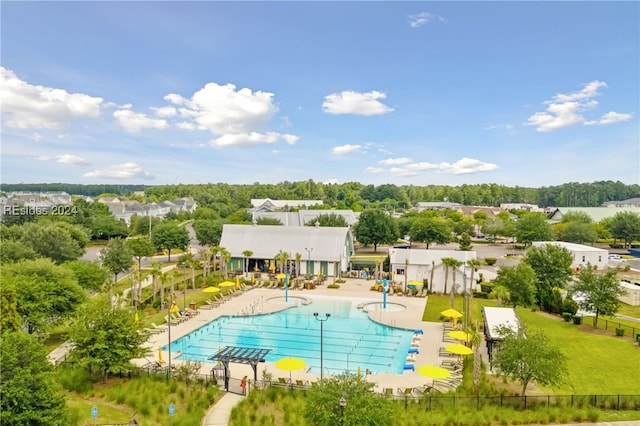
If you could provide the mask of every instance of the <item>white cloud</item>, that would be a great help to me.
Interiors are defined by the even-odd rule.
[[[70,154],[64,154],[54,157],[56,158],[56,162],[64,164],[75,165],[89,165],[90,163],[84,158],[76,155]]]
[[[368,116],[386,114],[395,110],[382,103],[377,99],[386,99],[386,94],[378,91],[374,91],[363,93],[352,91],[344,91],[340,93],[334,93],[326,96],[322,106],[324,112],[331,114],[351,114]]]
[[[127,162],[122,164],[116,165],[86,173],[83,176],[87,178],[114,179],[122,180],[143,179],[154,179],[154,176],[144,170],[137,164],[133,162]]]
[[[495,125],[490,125],[484,128],[484,130],[503,130],[507,133],[511,135],[517,134],[514,126],[510,124],[497,124]]]
[[[338,155],[342,155],[360,151],[362,147],[362,146],[357,144],[351,145],[353,144],[347,144],[345,145],[333,147],[331,152],[334,154]]]
[[[497,164],[481,162],[475,159],[463,158],[452,164],[447,162],[435,163],[424,162],[408,163],[398,163],[393,165],[402,165],[402,167],[392,167],[388,169],[370,167],[365,170],[369,173],[382,173],[387,172],[392,175],[402,177],[415,176],[421,171],[432,170],[438,173],[444,173],[457,175],[464,174],[469,174],[494,170],[498,168]]]
[[[144,114],[134,112],[128,109],[114,111],[113,115],[121,126],[127,131],[133,133],[137,133],[143,129],[152,129],[163,130],[169,128],[167,121],[163,119],[150,118]]]
[[[406,157],[402,157],[400,158],[391,158],[379,161],[379,164],[388,165],[399,165],[411,163],[411,159]]]
[[[20,79],[12,71],[0,66],[0,103],[2,107],[2,116],[4,124],[9,127],[22,129],[35,128],[57,129],[72,119],[77,118],[96,118],[100,116],[100,109],[104,99],[79,93],[69,93],[64,90],[36,85],[32,85]]]
[[[226,134],[210,141],[211,145],[219,147],[232,146],[249,146],[263,144],[272,144],[282,140],[283,141],[289,144],[293,144],[297,142],[298,138],[297,136],[286,134],[282,134],[275,132],[262,133],[254,132],[246,134]]]
[[[208,83],[189,99],[176,94],[169,94],[163,98],[172,104],[180,106],[179,114],[184,120],[175,125],[181,129],[194,130],[192,129],[207,130],[216,136],[210,144],[218,147],[229,146],[241,146],[261,144],[270,144],[280,141],[290,144],[295,144],[300,137],[293,135],[266,131],[268,125],[278,111],[277,106],[273,103],[273,93],[258,91],[254,92],[247,88],[236,90],[236,86],[232,84],[220,85],[213,83]]]
[[[385,172],[385,169],[381,168],[371,167],[367,167],[365,170],[366,173],[375,174],[380,174]]]
[[[588,121],[583,124],[588,125],[602,125],[609,124],[631,120],[634,114],[621,113],[613,112],[608,112],[602,116],[599,120],[592,121]]]
[[[447,20],[443,17],[426,12],[422,12],[417,14],[407,16],[408,18],[409,25],[414,28],[420,27],[426,24],[431,22],[435,19],[442,23],[447,23]]]
[[[151,108],[155,113],[158,117],[168,118],[169,117],[173,117],[177,115],[177,110],[175,107],[171,106],[167,106],[163,107],[153,107]]]
[[[441,163],[439,166],[440,171],[444,173],[448,173],[456,175],[463,174],[469,174],[494,170],[498,168],[497,164],[482,162],[476,159],[463,158],[452,164],[445,163]]]
[[[48,161],[55,160],[55,162],[63,164],[84,166],[91,164],[84,158],[76,155],[70,154],[63,154],[59,155],[51,156],[43,155],[39,156],[34,159],[41,161]]]
[[[528,118],[524,125],[535,126],[537,132],[547,132],[574,125],[581,123],[585,125],[602,124],[609,124],[630,119],[632,114],[627,114],[612,112],[605,114],[600,120],[592,121],[587,120],[583,115],[583,113],[598,106],[598,102],[592,98],[601,95],[597,90],[603,87],[607,87],[606,83],[596,80],[584,85],[583,89],[577,92],[566,94],[557,94],[550,100],[543,102],[548,105],[545,112],[537,112]]]

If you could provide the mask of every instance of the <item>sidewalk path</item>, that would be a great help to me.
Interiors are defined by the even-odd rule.
[[[231,412],[234,407],[241,402],[244,397],[233,393],[225,393],[222,397],[215,405],[211,406],[202,421],[201,426],[227,426],[231,416]]]

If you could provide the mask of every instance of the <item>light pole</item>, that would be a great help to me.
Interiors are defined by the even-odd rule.
[[[347,402],[345,398],[343,397],[341,397],[339,401],[340,409],[340,426],[343,426],[344,424],[344,410],[347,404]]]
[[[313,250],[313,248],[305,248],[308,254],[308,261],[306,269],[306,275],[310,275],[309,272],[309,270],[311,262],[311,253]]]
[[[317,312],[313,313],[313,314],[316,320],[321,322],[320,323],[320,360],[321,364],[320,366],[321,370],[320,379],[322,383],[323,377],[323,326],[324,322],[328,320],[330,316],[330,314],[329,313],[325,313],[325,317],[323,318],[319,317],[319,314]]]

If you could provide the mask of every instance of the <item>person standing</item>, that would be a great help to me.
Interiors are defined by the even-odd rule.
[[[246,375],[241,379],[240,386],[242,390],[242,395],[246,395],[247,377]]]

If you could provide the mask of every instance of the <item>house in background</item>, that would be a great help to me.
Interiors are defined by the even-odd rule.
[[[293,268],[297,268],[296,255],[300,256],[299,270],[290,270],[293,275],[321,275],[331,277],[338,277],[341,271],[346,271],[354,251],[353,235],[348,227],[326,227],[314,226],[310,227],[267,225],[246,225],[224,224],[220,244],[229,252],[231,257],[228,263],[228,270],[241,272],[244,268],[245,257],[243,252],[249,251],[253,253],[247,260],[247,272],[258,271],[267,272],[276,255],[281,251],[288,253]]]
[[[265,199],[251,199],[252,208],[249,209],[249,213],[269,211],[288,211],[291,209],[306,209],[314,205],[323,206],[323,200],[274,200],[267,198]]]
[[[598,270],[606,269],[608,265],[608,250],[598,248],[586,245],[559,241],[541,241],[537,242],[533,242],[531,246],[538,247],[543,247],[547,245],[552,245],[565,248],[571,253],[573,259],[571,267],[575,270],[586,267],[588,263],[597,267]]]
[[[390,268],[393,280],[398,283],[407,283],[414,280],[427,283],[427,288],[430,292],[441,293],[445,292],[445,274],[447,277],[446,290],[448,294],[455,279],[455,293],[462,293],[466,285],[467,290],[475,290],[479,285],[475,282],[470,282],[471,268],[465,263],[476,258],[476,251],[471,251],[424,249],[389,248]],[[447,272],[442,260],[444,258],[453,258],[461,262],[460,266]],[[479,279],[479,273],[474,273],[474,278]]]
[[[484,339],[486,343],[487,350],[490,367],[492,369],[493,352],[496,346],[503,338],[500,333],[500,330],[504,327],[509,329],[514,332],[518,331],[520,326],[520,322],[514,308],[494,307],[483,307],[482,309],[484,326]]]
[[[570,212],[584,213],[590,216],[594,223],[600,222],[601,220],[615,216],[618,212],[631,212],[640,215],[640,207],[636,206],[616,206],[600,207],[560,207],[551,209],[547,209],[547,221],[552,224],[561,222],[564,215]]]
[[[278,219],[283,226],[307,226],[310,224],[314,224],[319,215],[327,215],[334,214],[343,217],[348,225],[351,226],[356,223],[360,213],[356,213],[351,210],[305,210],[307,209],[293,212],[273,211],[258,211],[252,213],[252,219],[255,221],[262,218]]]

